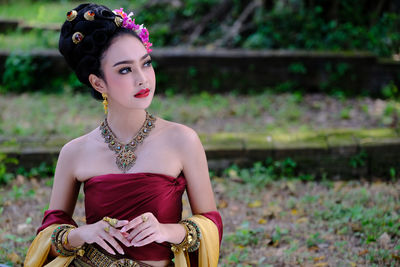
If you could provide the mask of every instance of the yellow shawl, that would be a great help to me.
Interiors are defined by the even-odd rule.
[[[29,248],[25,259],[24,266],[27,267],[42,267],[45,263],[48,257],[51,247],[51,236],[54,230],[59,224],[54,224],[49,226],[43,230],[38,234]],[[45,267],[67,267],[71,263],[74,258],[74,256],[67,257],[59,256],[53,260],[45,265]]]
[[[209,219],[201,215],[195,215],[189,218],[198,225],[202,234],[198,254],[199,259],[198,267],[214,267],[218,265],[219,253],[219,234],[216,225]],[[51,248],[51,235],[55,228],[60,224],[53,224],[43,230],[36,236],[27,253],[24,264],[25,267],[42,267],[46,261]],[[67,267],[73,261],[74,256],[67,257],[59,256],[44,266],[46,267]],[[180,252],[174,254],[175,258],[175,266],[180,267],[190,267],[188,252]]]
[[[218,265],[219,253],[219,235],[217,227],[212,221],[204,216],[200,215],[195,215],[189,218],[189,219],[195,222],[200,229],[201,233],[202,233],[201,238],[200,245],[198,253],[198,267],[215,267]],[[187,250],[186,252],[179,251],[179,252],[174,254],[175,258],[175,266],[180,267],[190,267],[190,263],[188,254]]]

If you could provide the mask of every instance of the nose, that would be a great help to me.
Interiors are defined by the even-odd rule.
[[[139,70],[137,74],[137,78],[136,76],[137,82],[137,86],[139,86],[139,87],[144,85],[146,83],[147,79],[143,71]]]

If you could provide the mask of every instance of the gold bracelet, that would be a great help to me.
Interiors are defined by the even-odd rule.
[[[195,222],[194,222],[190,220],[184,220],[178,223],[182,224],[186,230],[186,234],[184,239],[181,243],[177,244],[172,244],[171,249],[175,254],[181,250],[191,252],[195,251],[199,248],[200,244],[201,234],[200,229]]]
[[[65,248],[65,245],[69,244],[68,243],[68,235],[70,231],[76,228],[76,227],[67,224],[63,224],[63,225],[58,226],[53,232],[51,239],[52,244],[56,247],[56,250],[60,255],[68,257],[69,256],[73,256],[77,254],[81,256],[84,254],[84,250],[81,246],[71,249],[73,250],[69,249]]]

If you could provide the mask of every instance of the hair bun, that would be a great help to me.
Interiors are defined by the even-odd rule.
[[[100,68],[101,64],[101,55],[106,51],[110,44],[112,39],[121,34],[129,34],[135,36],[143,43],[142,39],[133,30],[118,26],[116,17],[122,18],[120,14],[116,14],[106,6],[94,4],[81,4],[67,13],[66,20],[61,29],[59,43],[59,50],[75,73],[80,81],[93,89],[93,94],[95,98],[101,100],[101,94],[94,90],[90,83],[88,78],[90,74],[95,74],[96,76],[103,77],[102,72]]]

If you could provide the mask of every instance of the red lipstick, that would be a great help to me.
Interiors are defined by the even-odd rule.
[[[139,98],[143,98],[148,96],[150,91],[150,90],[151,89],[148,88],[140,90],[137,94],[134,95],[134,97]]]

